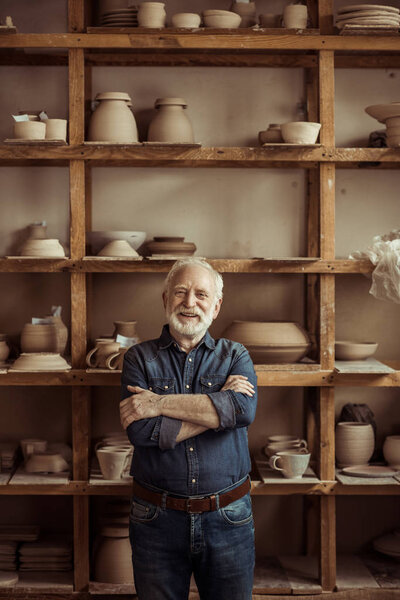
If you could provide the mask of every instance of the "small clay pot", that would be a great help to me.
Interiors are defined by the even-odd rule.
[[[359,422],[339,422],[336,427],[335,436],[335,445],[336,459],[339,467],[366,465],[370,459],[373,453],[375,445],[374,431],[371,424]]]
[[[177,13],[172,16],[171,21],[172,26],[176,28],[199,28],[201,21],[201,16],[195,13]]]
[[[14,122],[14,138],[17,139],[36,140],[40,140],[45,139],[46,127],[45,122],[27,121]]]
[[[321,123],[305,122],[288,122],[280,125],[283,139],[287,143],[310,144],[316,143],[321,126]]]
[[[400,435],[391,435],[386,437],[383,446],[383,454],[386,461],[389,465],[400,466]]]
[[[283,141],[280,125],[276,124],[270,124],[267,130],[259,132],[258,136],[259,142],[261,145],[265,143],[282,143]]]
[[[307,19],[308,17],[307,6],[299,4],[290,4],[284,8],[283,13],[283,22],[285,28],[294,29],[305,29],[307,26]]]
[[[161,28],[165,27],[166,21],[165,3],[157,2],[141,2],[139,5],[138,15],[137,15],[139,27],[152,28]]]
[[[131,110],[127,105],[127,101],[131,99],[128,94],[121,92],[109,92],[96,95],[96,99],[100,102],[96,109],[92,114],[89,126],[89,141],[105,141],[119,143],[129,143],[138,142],[138,133],[135,119]]]
[[[36,223],[32,223],[29,227],[29,238],[27,239],[46,239],[47,233],[47,225]]]
[[[61,140],[66,141],[67,129],[67,120],[61,119],[48,119],[45,121],[46,127],[46,131],[45,138],[51,140]]]
[[[58,239],[27,239],[20,249],[20,256],[34,257],[59,258],[65,256],[65,252],[63,248]]]
[[[21,349],[23,353],[50,352],[58,352],[57,348],[58,346],[58,333],[56,325],[54,323],[44,324],[36,324],[28,323],[23,326],[21,334]]]

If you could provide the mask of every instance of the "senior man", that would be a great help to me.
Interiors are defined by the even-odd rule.
[[[225,339],[214,340],[207,330],[219,313],[222,301],[222,277],[205,261],[195,258],[185,258],[174,264],[165,281],[163,300],[168,322],[159,338],[133,346],[125,355],[122,380],[121,422],[135,448],[131,473],[134,478],[130,522],[130,534],[136,589],[140,600],[184,600],[188,597],[192,572],[202,600],[251,600],[254,566],[254,529],[251,506],[249,473],[250,465],[247,436],[247,428],[255,416],[257,398],[254,367],[247,351],[241,344]]]

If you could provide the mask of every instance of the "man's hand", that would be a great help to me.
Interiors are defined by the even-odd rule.
[[[252,383],[248,381],[247,377],[240,375],[230,375],[227,379],[224,385],[221,389],[221,391],[228,390],[232,390],[236,392],[241,393],[248,395],[252,397],[254,394],[254,387]]]
[[[132,396],[126,398],[120,402],[120,418],[122,426],[125,429],[133,422],[148,418],[159,416],[161,413],[161,409],[160,402],[162,397],[149,390],[146,390],[138,386],[126,386],[129,391],[133,392]]]

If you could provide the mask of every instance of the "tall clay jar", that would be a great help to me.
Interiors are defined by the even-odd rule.
[[[128,105],[130,98],[128,94],[121,92],[105,92],[96,96],[96,99],[99,103],[91,118],[89,128],[89,141],[105,141],[119,143],[129,143],[138,142],[138,134],[136,122],[133,114]]]
[[[165,4],[161,2],[142,2],[139,4],[138,17],[138,21],[139,27],[156,28],[161,28],[165,27],[166,21],[166,17]]]
[[[372,425],[368,423],[356,422],[338,422],[335,434],[335,450],[337,463],[339,467],[355,466],[367,464],[373,454],[375,445],[375,438]]]
[[[174,143],[194,143],[194,135],[191,123],[184,111],[187,107],[187,103],[181,98],[174,98],[160,98],[156,100],[155,105],[158,113],[151,122],[148,131],[148,141]]]

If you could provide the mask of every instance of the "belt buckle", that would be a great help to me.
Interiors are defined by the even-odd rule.
[[[190,498],[190,497],[186,499],[186,511],[190,514],[200,514],[205,511],[202,510],[194,510],[191,505],[192,502],[197,500],[201,500],[205,498]]]

